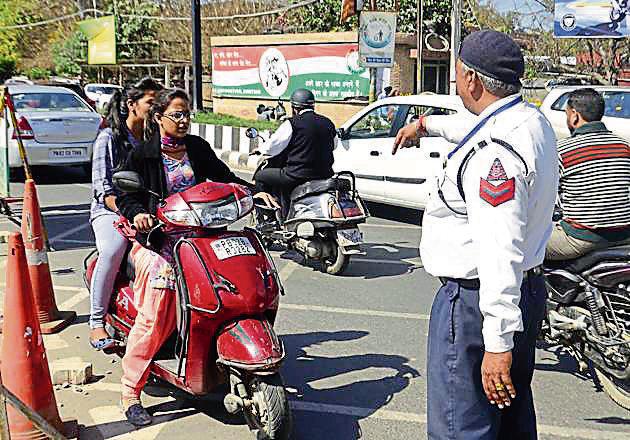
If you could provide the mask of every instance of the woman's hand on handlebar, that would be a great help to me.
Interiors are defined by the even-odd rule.
[[[259,192],[252,197],[255,199],[255,203],[257,201],[262,201],[266,207],[271,208],[280,209],[281,207],[279,203],[271,194],[264,192]]]
[[[156,225],[156,221],[154,217],[150,214],[146,213],[142,213],[136,215],[133,220],[134,227],[140,232],[144,233],[148,232]]]

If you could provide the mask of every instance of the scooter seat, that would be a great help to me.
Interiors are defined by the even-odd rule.
[[[615,261],[626,260],[630,261],[630,245],[624,245],[615,247],[605,248],[600,250],[596,250],[576,259],[563,261],[546,261],[545,266],[549,268],[564,269],[573,272],[581,272],[593,266],[602,261]]]
[[[295,201],[303,198],[309,195],[322,193],[330,191],[347,191],[351,190],[351,182],[347,179],[341,179],[333,177],[329,179],[322,179],[309,181],[296,187],[291,194],[291,201]]]

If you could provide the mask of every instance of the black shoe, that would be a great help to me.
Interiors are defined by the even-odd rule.
[[[125,415],[128,421],[132,424],[136,426],[146,426],[152,424],[152,418],[150,415],[141,404],[133,404],[125,411]]]

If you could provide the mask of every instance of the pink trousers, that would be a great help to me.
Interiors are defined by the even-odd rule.
[[[133,287],[135,303],[138,309],[138,314],[129,335],[125,354],[122,361],[123,374],[122,379],[122,392],[123,398],[139,398],[142,390],[148,379],[151,363],[153,358],[174,330],[176,326],[175,299],[175,292],[173,288],[173,275],[171,265],[160,255],[143,247],[135,242],[130,253],[135,267],[136,276]]]

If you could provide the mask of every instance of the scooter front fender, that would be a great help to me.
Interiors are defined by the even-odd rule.
[[[217,352],[218,356],[217,363],[252,372],[272,372],[278,369],[285,356],[284,348],[268,320],[264,318],[248,318],[236,320],[228,324],[221,330],[217,339]]]

